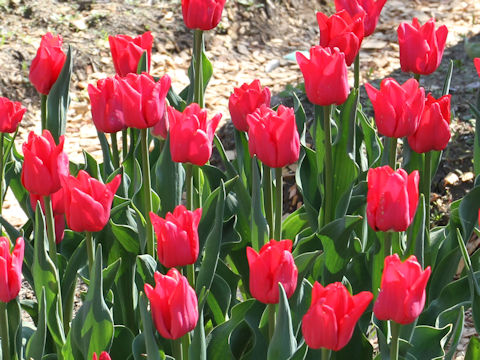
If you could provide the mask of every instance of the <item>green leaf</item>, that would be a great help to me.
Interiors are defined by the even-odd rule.
[[[106,137],[104,133],[100,131],[97,130],[97,133],[99,141],[101,146],[103,159],[103,165],[104,175],[106,176],[110,175],[113,171],[114,170],[111,156],[110,146]]]
[[[422,268],[426,267],[425,266],[424,258],[425,236],[425,199],[423,194],[420,194],[419,201],[414,220],[407,230],[407,248],[403,256],[411,255],[415,255]]]
[[[145,254],[137,256],[136,265],[137,263],[137,273],[141,276],[143,283],[155,284],[154,275],[156,269],[157,263],[151,255]]]
[[[480,359],[480,341],[478,337],[475,336],[470,339],[465,356],[464,360],[475,360]]]
[[[459,207],[459,215],[463,230],[462,235],[466,242],[469,240],[472,234],[474,228],[477,223],[478,219],[478,213],[480,201],[480,186],[475,187],[466,194],[462,200]]]
[[[352,360],[352,354],[355,354],[355,358],[360,359],[372,359],[373,353],[373,348],[371,344],[364,334],[360,329],[358,323],[354,329],[352,337],[345,347],[338,351],[333,353],[332,360]]]
[[[450,324],[442,328],[438,328],[427,326],[417,326],[414,331],[411,342],[412,346],[407,353],[418,359],[443,359],[444,353],[442,342],[445,337],[449,334],[452,329],[452,325]]]
[[[122,245],[127,252],[133,255],[137,255],[140,250],[140,246],[138,238],[139,238],[138,233],[131,226],[119,224],[115,224],[112,220],[109,221],[111,228],[116,240]]]
[[[137,74],[141,74],[144,72],[148,72],[148,54],[146,50],[145,49],[142,54],[137,65]]]
[[[214,324],[219,324],[224,323],[227,312],[229,308],[232,296],[229,285],[222,277],[215,273],[211,288],[207,296],[207,303],[212,314],[213,318]]]
[[[195,328],[193,332],[192,341],[189,348],[189,359],[207,360],[206,343],[205,335],[204,322],[203,309],[199,314],[199,319]]]
[[[46,301],[45,290],[43,287],[42,290],[39,302],[39,314],[36,331],[34,333],[27,343],[26,352],[26,359],[41,359],[44,353],[46,338],[46,328],[47,330],[46,321]]]
[[[145,342],[147,357],[150,360],[161,360],[158,347],[155,340],[153,323],[152,318],[150,314],[147,309],[147,299],[144,293],[140,293],[139,304],[140,311],[143,327],[143,331]]]
[[[300,143],[302,146],[306,146],[306,142],[305,138],[306,134],[306,123],[307,123],[305,111],[302,104],[294,90],[293,89],[290,93],[292,97],[293,101],[293,107],[295,115],[296,124],[298,133],[299,133]]]
[[[309,227],[308,216],[306,212],[305,207],[302,206],[289,215],[282,223],[282,239],[294,239],[300,232]]]
[[[449,345],[449,350],[445,356],[444,360],[448,360],[452,359],[455,354],[463,332],[464,326],[465,315],[464,314],[464,308],[463,306],[459,308],[451,310],[447,310],[440,314],[438,318],[438,324],[437,326],[441,327],[450,324],[454,324],[453,330],[450,334],[446,341]]]
[[[125,359],[127,360],[131,358],[132,349],[132,345],[134,340],[134,336],[132,332],[126,327],[122,325],[114,325],[114,337],[112,345],[109,354],[112,359]]]
[[[442,96],[449,94],[450,90],[451,79],[452,77],[454,65],[454,62],[451,58],[449,65],[449,66],[445,79],[442,91]]]
[[[9,330],[10,354],[12,359],[16,359],[16,354],[21,358],[23,357],[22,336],[22,323],[21,310],[18,298],[16,298],[6,304],[6,311],[8,316],[7,318]]]
[[[261,190],[261,181],[260,179],[257,158],[254,156],[252,163],[252,204],[251,227],[251,243],[254,250],[258,252],[263,245],[268,241],[268,233],[273,231],[273,229],[269,229],[263,211],[263,204]]]

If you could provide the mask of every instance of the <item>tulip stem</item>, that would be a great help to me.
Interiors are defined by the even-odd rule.
[[[128,128],[122,130],[122,158],[124,162],[128,154]]]
[[[186,266],[187,278],[189,283],[192,288],[195,288],[195,264],[190,264]]]
[[[142,159],[143,185],[144,190],[145,206],[146,233],[147,235],[147,253],[153,257],[155,256],[154,249],[154,243],[153,228],[150,217],[150,213],[153,209],[151,193],[151,181],[150,168],[149,157],[148,134],[148,129],[141,129]]]
[[[420,80],[421,74],[414,74],[414,79],[416,79],[420,84]]]
[[[396,165],[397,145],[397,138],[393,137],[389,137],[388,140],[389,144],[388,163],[390,167],[394,170],[396,170]]]
[[[202,109],[204,106],[203,81],[203,75],[202,54],[204,38],[203,35],[203,31],[197,28],[194,32],[194,79],[194,100]]]
[[[360,79],[360,54],[358,53],[354,61],[354,88],[358,90],[359,89]]]
[[[331,213],[333,189],[333,175],[332,147],[331,140],[332,142],[331,131],[331,125],[330,116],[331,106],[323,106],[324,122],[324,149],[325,153],[324,158],[324,185],[325,183],[324,196],[325,199],[324,204],[324,219],[323,226],[331,222]]]
[[[180,338],[178,339],[172,340],[172,353],[173,357],[177,360],[181,360],[183,359],[182,348],[182,338]]]
[[[117,133],[115,132],[116,133],[111,133],[111,137],[112,153],[112,158],[113,164],[115,169],[118,169],[120,165],[119,157],[119,153],[117,139]]]
[[[186,206],[188,210],[193,211],[193,166],[190,162],[185,164],[186,176]]]
[[[389,231],[385,232],[384,233],[384,257],[386,257],[392,255],[392,237],[393,233]]]
[[[278,241],[281,240],[282,223],[283,201],[283,195],[282,172],[282,167],[278,167],[280,168],[275,168],[275,176],[276,180],[275,193],[276,198],[275,201],[275,226],[274,239]]]
[[[430,235],[430,202],[431,180],[432,154],[432,152],[430,151],[425,153],[424,164],[424,172],[422,181],[423,181],[423,192],[425,200],[425,223],[426,237],[426,242],[429,243]]]
[[[268,314],[269,334],[269,339],[271,340],[273,336],[275,328],[275,304],[268,304],[267,307]]]
[[[1,333],[0,334],[1,338],[2,354],[2,358],[5,360],[10,360],[9,335],[8,317],[7,312],[7,303],[3,302],[0,301],[0,329]]]
[[[274,226],[273,217],[273,196],[272,185],[271,172],[271,168],[263,164],[264,186],[264,190],[265,212],[266,218],[269,229],[269,239],[273,239],[274,230],[273,224]],[[260,249],[264,244],[259,244]]]
[[[42,94],[41,97],[41,123],[42,133],[47,127],[47,95]]]
[[[187,333],[181,338],[182,350],[182,359],[184,360],[188,360],[189,356],[190,339],[190,335],[191,334]]]
[[[58,268],[57,251],[56,246],[55,231],[55,227],[53,211],[51,199],[50,195],[44,197],[44,201],[45,211],[47,234],[48,239],[49,243],[49,251],[50,257],[56,267]]]
[[[90,277],[92,276],[93,266],[95,254],[94,253],[94,247],[92,233],[86,230],[85,235],[85,239],[87,251],[88,263]]]
[[[331,357],[331,350],[326,348],[322,348],[321,351],[321,360],[329,360]]]
[[[399,337],[401,324],[399,324],[393,321],[390,321],[391,331],[390,355],[390,360],[398,360],[398,359]]]

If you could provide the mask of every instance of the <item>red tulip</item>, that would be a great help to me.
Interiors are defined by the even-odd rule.
[[[157,238],[157,255],[160,263],[167,268],[178,267],[196,263],[199,251],[198,227],[202,213],[202,208],[191,211],[187,210],[184,205],[179,205],[174,209],[173,214],[168,212],[164,219],[150,211],[150,216]]]
[[[345,59],[347,66],[350,66],[354,61],[359,51],[364,35],[363,14],[358,14],[353,17],[350,16],[347,11],[342,10],[329,17],[321,12],[317,12],[317,20],[319,25],[320,35],[320,46],[324,47],[328,47],[332,49],[337,48],[345,54]]]
[[[351,339],[356,323],[371,301],[373,297],[372,293],[364,291],[354,296],[351,295],[343,284],[338,282],[323,287],[320,283],[315,282],[313,287],[311,305],[309,309],[302,319],[302,331],[305,341],[310,348],[315,349],[324,348],[337,351],[344,347]]]
[[[273,168],[279,168],[293,163],[298,160],[300,149],[299,135],[297,129],[295,118],[294,109],[279,105],[277,112],[263,105],[253,113],[247,116],[247,121],[249,128],[248,132],[249,138],[249,151],[251,156],[257,155],[260,160],[266,165]]]
[[[29,133],[28,140],[22,147],[24,155],[24,161],[21,176],[21,180],[24,187],[31,193],[44,196],[52,194],[58,191],[61,185],[60,178],[69,174],[69,165],[67,153],[63,152],[64,140],[64,136],[60,136],[59,143],[57,146],[51,134],[48,130],[44,130],[42,136],[38,136],[32,131]]]
[[[66,56],[62,50],[63,38],[59,35],[55,37],[50,33],[43,36],[35,57],[32,61],[29,75],[29,79],[39,93],[46,95],[48,95],[52,86],[56,81],[61,71],[66,59]]]
[[[147,296],[150,301],[152,316],[155,326],[162,337],[175,340],[181,337],[195,328],[198,320],[198,306],[196,294],[194,290],[189,284],[187,279],[179,273],[177,269],[173,268],[168,271],[167,275],[163,275],[156,271],[154,275],[156,285],[154,289],[150,284],[145,284],[144,289]]]
[[[379,91],[370,84],[365,84],[365,88],[374,108],[376,125],[380,134],[385,136],[398,138],[412,135],[418,127],[425,103],[425,93],[423,88],[419,86],[418,81],[414,79],[409,79],[402,86],[392,78],[386,78],[381,83]]]
[[[77,232],[84,232],[82,231],[94,232],[102,230],[107,223],[110,217],[110,211],[114,196],[121,182],[121,175],[116,175],[110,183],[104,184],[89,175],[86,171],[80,170],[77,177],[71,176],[62,178],[62,184],[64,189],[65,199],[65,212],[67,223],[70,229]]]
[[[190,29],[210,30],[216,27],[220,21],[222,13],[226,0],[181,0],[183,18],[185,25]]]
[[[247,115],[252,113],[262,105],[270,106],[271,93],[268,87],[261,89],[260,81],[257,79],[250,84],[245,83],[238,88],[235,88],[229,99],[229,110],[232,121],[237,130],[242,131],[248,131],[248,125],[246,119]]]
[[[24,240],[20,236],[16,241],[16,243],[12,253],[10,253],[10,241],[4,237],[0,237],[0,301],[7,303],[16,298],[21,288],[22,270],[22,266],[24,255]]]
[[[90,98],[92,118],[96,128],[100,131],[106,133],[115,133],[126,128],[125,123],[122,102],[122,97],[119,91],[119,80],[113,77],[97,80],[97,86],[90,84],[88,86],[88,93]]]
[[[57,245],[62,241],[64,236],[65,222],[64,213],[65,215],[64,196],[64,191],[62,187],[58,191],[50,195],[51,197],[53,216],[54,214],[55,237]],[[38,201],[40,201],[41,209],[45,215],[45,211],[44,200],[43,196],[30,193],[30,203],[33,210],[35,211]]]
[[[348,76],[348,72],[345,60],[345,54],[341,52],[336,48],[332,49],[319,46],[314,46],[310,48],[310,59],[308,59],[300,52],[296,52],[296,59],[303,74],[305,82],[305,88],[308,99],[314,104],[323,106],[335,104],[340,105],[347,99],[349,93]]]
[[[376,27],[381,11],[387,0],[376,0],[378,1],[370,0],[335,0],[336,11],[346,10],[349,14],[353,17],[357,15],[364,15],[364,36],[366,37],[372,34]]]
[[[126,35],[109,36],[109,44],[116,73],[120,76],[123,77],[130,73],[137,73],[138,64],[143,53],[147,51],[148,72],[150,70],[151,60],[151,56],[153,41],[153,37],[149,31],[141,35],[134,38]]]
[[[95,352],[93,355],[92,360],[111,360],[111,358],[109,354],[107,352],[103,351],[100,355],[99,359],[98,357],[97,359],[97,355]]]
[[[170,149],[173,162],[190,163],[201,166],[205,164],[210,158],[212,151],[212,143],[215,132],[222,115],[217,113],[211,120],[207,120],[207,111],[203,109],[196,103],[192,103],[184,109],[182,113],[167,105],[168,118],[170,123]]]
[[[446,43],[448,32],[446,25],[440,26],[435,32],[435,19],[431,19],[421,26],[417,18],[413,18],[412,25],[408,23],[401,23],[397,30],[399,45],[401,70],[405,72],[412,72],[416,74],[428,75],[432,73],[437,69],[441,62]]]
[[[376,231],[405,231],[412,221],[415,214],[418,202],[419,193],[418,189],[419,179],[419,175],[417,170],[413,171],[409,176],[403,168],[395,171],[389,166],[384,166],[370,169],[367,178],[368,183],[367,202],[367,220],[370,227]]]
[[[122,98],[124,117],[126,126],[139,129],[149,128],[160,122],[166,122],[165,115],[166,97],[171,85],[171,80],[169,76],[165,74],[157,83],[151,76],[146,73],[140,75],[134,74],[129,74],[124,78],[119,81],[119,86]],[[167,128],[165,124],[164,138],[166,136]]]
[[[0,97],[0,132],[5,133],[11,133],[15,132],[26,111],[26,108],[22,106],[21,102],[16,102],[12,101],[5,97]]]
[[[408,324],[413,322],[421,313],[425,304],[426,294],[425,289],[431,273],[430,265],[423,271],[415,256],[410,256],[406,261],[402,263],[398,255],[394,254],[385,258],[380,291],[374,305],[373,311],[376,317],[380,320],[392,320],[400,324]]]
[[[278,241],[272,240],[263,246],[258,254],[252,247],[247,247],[247,257],[249,265],[250,273],[249,285],[252,296],[261,302],[266,304],[279,302],[279,291],[278,282],[282,284],[289,299],[292,296],[296,288],[297,282],[298,270],[296,266],[291,252],[292,248],[292,240],[284,240]]]
[[[443,96],[437,100],[428,94],[418,128],[414,134],[408,137],[408,143],[413,150],[418,153],[425,153],[434,150],[439,151],[445,149],[451,137],[449,125],[451,116],[450,111],[450,105],[451,95],[447,95]]]
[[[476,69],[479,76],[480,78],[480,58],[475,58],[474,60],[474,64]]]

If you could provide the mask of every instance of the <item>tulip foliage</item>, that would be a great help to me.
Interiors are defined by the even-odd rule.
[[[359,87],[359,53],[363,37],[373,33],[385,0],[335,1],[338,14],[317,14],[321,39],[311,47],[309,58],[298,52],[297,61],[305,83],[287,92],[294,106],[271,106],[271,92],[258,78],[232,89],[228,110],[234,125],[235,157],[229,157],[215,131],[222,117],[205,107],[205,91],[214,69],[205,52],[204,33],[218,25],[225,2],[221,0],[182,0],[183,21],[194,33],[193,55],[189,73],[191,83],[177,95],[167,74],[149,74],[154,34],[110,36],[109,41],[113,58],[111,76],[88,86],[92,114],[104,158],[96,159],[85,150],[83,163],[70,162],[63,146],[72,139],[66,132],[69,84],[73,61],[71,49],[64,53],[61,36],[45,35],[30,69],[30,79],[42,98],[41,135],[31,132],[26,143],[18,144],[16,129],[26,109],[18,102],[0,98],[0,205],[9,187],[29,220],[19,229],[0,216],[0,331],[2,359],[146,359],[285,359],[452,359],[463,332],[466,310],[471,309],[476,328],[480,330],[480,252],[469,254],[465,245],[477,230],[480,204],[480,180],[464,198],[451,203],[449,224],[435,227],[430,218],[430,184],[450,136],[450,82],[453,64],[446,68],[443,91],[426,94],[420,77],[438,70],[444,49],[447,30],[442,26],[434,33],[434,19],[421,27],[416,19],[398,28],[402,69],[414,73],[402,85],[392,78],[384,79],[379,86]],[[302,201],[293,213],[285,213],[283,206],[283,175],[293,172]],[[364,111],[358,92],[366,90],[374,111],[370,118]],[[480,175],[480,145],[476,136],[474,169]],[[34,290],[34,300],[19,295],[22,285]],[[314,105],[314,119],[308,119],[303,107]],[[480,129],[480,110],[473,104],[471,108]],[[456,273],[460,260],[465,266],[460,274]],[[351,89],[348,80],[352,72],[355,80]],[[219,156],[215,162],[210,159],[214,150]]]

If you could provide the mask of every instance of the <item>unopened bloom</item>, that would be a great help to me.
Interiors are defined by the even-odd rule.
[[[22,270],[22,266],[24,255],[24,239],[20,237],[16,241],[16,243],[12,253],[10,253],[10,241],[4,237],[0,237],[0,301],[6,303],[7,303],[16,298],[21,288]]]
[[[410,256],[406,261],[402,262],[396,253],[385,258],[380,290],[377,299],[374,304],[373,311],[376,317],[380,320],[392,320],[400,324],[408,324],[413,322],[422,312],[425,304],[426,296],[426,286],[431,273],[430,265],[423,271],[415,256]]]
[[[153,41],[153,37],[150,31],[148,31],[143,34],[134,38],[126,35],[109,36],[109,44],[116,73],[120,76],[123,77],[130,73],[137,73],[138,64],[142,55],[146,50],[147,54],[148,66],[147,71],[149,71],[151,63],[151,56]]]
[[[111,358],[109,354],[107,352],[103,351],[100,355],[100,357],[98,358],[96,353],[93,354],[92,360],[111,360]]]
[[[96,86],[89,84],[88,87],[88,93],[90,98],[92,117],[94,123],[97,130],[106,133],[115,133],[126,128],[125,124],[122,103],[122,97],[119,91],[119,79],[112,77],[98,80]]]
[[[335,0],[335,7],[337,12],[343,10],[345,10],[353,17],[357,15],[364,15],[364,36],[367,37],[373,33],[377,25],[380,15],[381,11],[387,0]]]
[[[474,60],[474,64],[476,69],[479,76],[480,78],[480,58],[475,58]]]
[[[320,283],[315,282],[313,287],[311,305],[309,309],[302,319],[302,333],[308,346],[313,349],[325,348],[335,351],[342,349],[351,339],[356,323],[371,301],[374,295],[370,292],[364,291],[356,295],[352,296],[343,284],[338,282],[323,287]]]
[[[368,185],[366,214],[368,223],[373,230],[378,231],[405,231],[411,223],[414,217],[418,203],[419,193],[418,187],[419,181],[419,175],[417,169],[408,175],[406,171],[402,169],[395,171],[389,165],[381,167],[373,168],[368,171],[367,181]]]
[[[187,28],[191,29],[210,30],[216,27],[220,21],[222,13],[226,0],[181,0],[182,8],[182,13],[184,22]]]
[[[12,101],[5,97],[0,97],[0,132],[5,133],[11,133],[15,132],[26,111],[26,107],[23,107],[21,103],[16,101]]]

